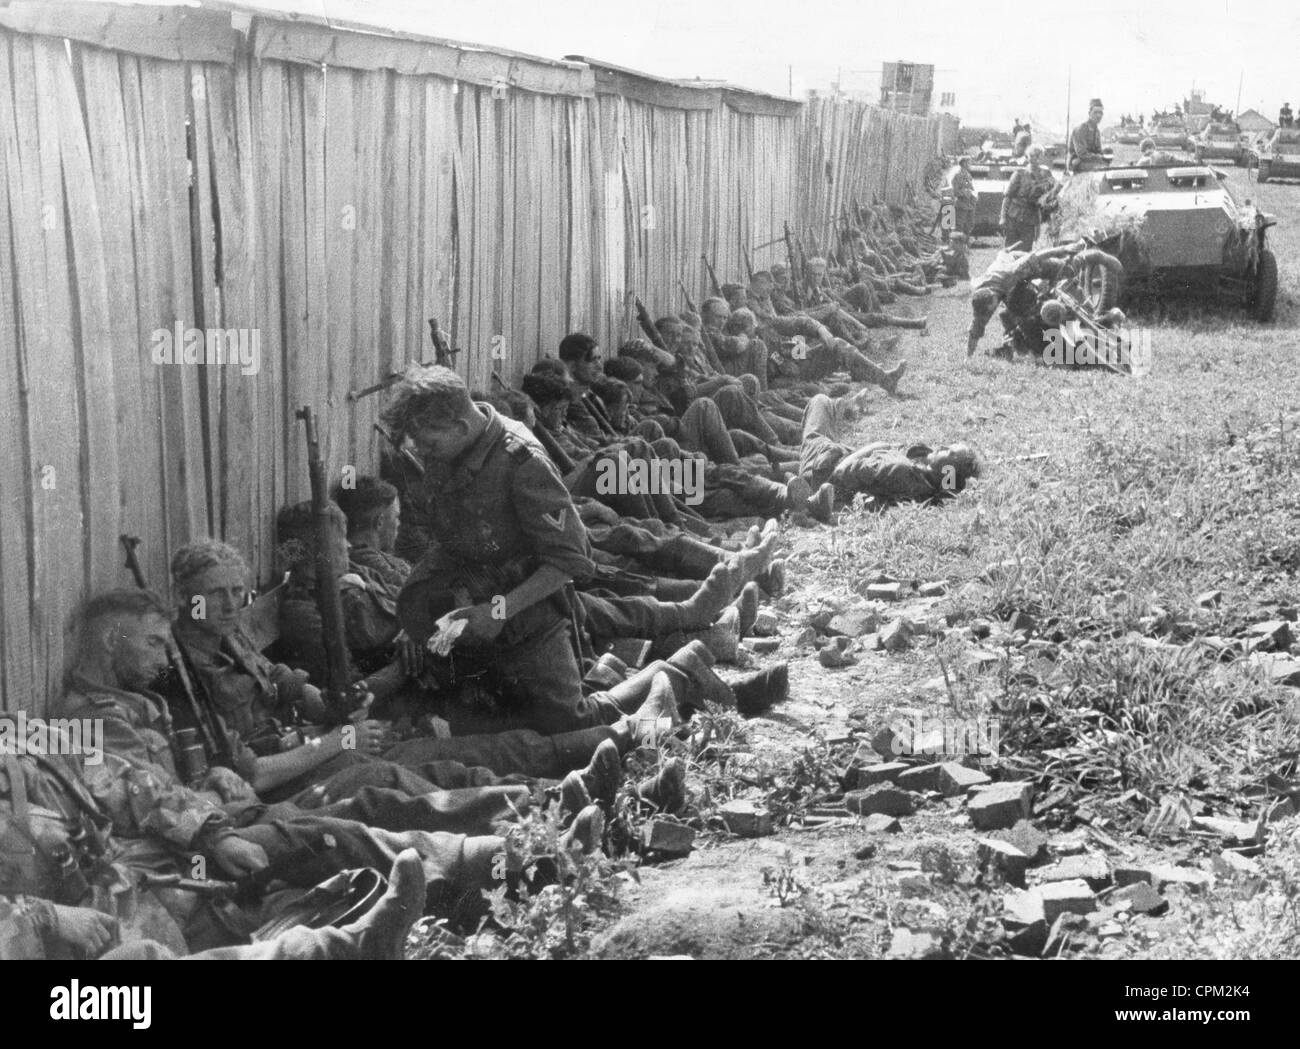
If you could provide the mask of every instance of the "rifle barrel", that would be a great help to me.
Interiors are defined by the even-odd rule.
[[[169,629],[166,644],[166,653],[170,667],[179,682],[191,715],[202,738],[206,753],[214,760],[231,764],[233,759],[224,736],[209,719],[209,713],[205,711],[205,704],[200,702],[194,681],[189,672],[185,654],[173,633]],[[141,541],[139,537],[123,534],[118,537],[125,550],[126,558],[125,564],[139,589],[150,590],[136,551]]]
[[[304,424],[315,531],[314,561],[316,574],[315,587],[316,601],[321,620],[322,641],[325,655],[325,688],[337,696],[347,693],[351,683],[341,600],[336,580],[342,573],[334,563],[332,552],[335,545],[334,530],[328,510],[329,497],[324,464],[319,445],[314,416],[310,407],[305,406],[295,414]]]

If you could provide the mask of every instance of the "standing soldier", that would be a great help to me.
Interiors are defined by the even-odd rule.
[[[1042,205],[1047,194],[1051,192],[1055,184],[1050,172],[1041,162],[1044,150],[1041,145],[1031,144],[1026,153],[1027,166],[1014,172],[1004,194],[1000,220],[1000,225],[1004,233],[1004,245],[1005,249],[1033,250],[1042,216]]]
[[[954,197],[955,217],[955,231],[969,238],[973,226],[978,197],[974,190],[973,181],[969,168],[969,157],[962,156],[958,163],[958,168],[951,177],[951,185]]]

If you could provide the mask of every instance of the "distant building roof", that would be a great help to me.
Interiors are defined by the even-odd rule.
[[[1237,122],[1243,131],[1252,131],[1270,129],[1276,126],[1272,120],[1252,108],[1238,115]]]

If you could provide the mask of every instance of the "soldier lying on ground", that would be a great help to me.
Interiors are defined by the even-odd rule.
[[[831,483],[841,504],[851,502],[856,493],[863,493],[882,506],[902,502],[929,502],[951,497],[962,491],[969,480],[980,475],[983,461],[968,445],[960,444],[934,450],[919,444],[905,449],[885,443],[869,444],[855,450],[840,439],[846,420],[830,398],[819,396],[810,401],[804,422],[804,439],[801,455],[801,473],[812,483]]]

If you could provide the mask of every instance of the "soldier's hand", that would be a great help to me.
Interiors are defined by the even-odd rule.
[[[224,873],[233,878],[237,878],[256,873],[268,866],[268,859],[264,850],[259,846],[233,835],[229,835],[220,839],[212,848],[212,856]]]
[[[467,619],[467,625],[461,637],[481,642],[492,642],[499,636],[505,621],[493,615],[492,604],[482,603],[468,607],[459,618]]]
[[[204,779],[200,789],[215,792],[221,799],[223,803],[254,802],[259,800],[251,785],[234,771],[225,767],[217,766],[210,769]]]
[[[424,647],[416,642],[403,630],[398,635],[395,641],[398,657],[404,673],[407,677],[416,677],[423,671],[424,663]]]
[[[350,750],[359,750],[361,754],[368,754],[374,759],[386,750],[389,730],[385,724],[370,717],[370,703],[374,703],[374,697],[368,693],[365,701],[347,718],[353,723],[344,728],[344,732],[350,732],[352,743]],[[349,736],[343,736],[345,741]]]
[[[98,957],[112,944],[118,933],[118,923],[116,919],[89,908],[52,904],[55,922],[52,932],[59,941],[69,947],[80,951],[88,958]]]

